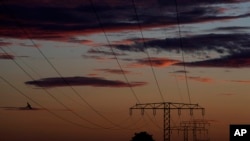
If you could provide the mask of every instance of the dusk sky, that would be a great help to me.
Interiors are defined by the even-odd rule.
[[[208,135],[204,133],[198,134],[199,138],[209,135],[210,141],[229,141],[229,124],[250,124],[249,104],[250,100],[250,74],[250,0],[133,0],[129,1],[123,0],[2,0],[0,11],[0,104],[0,141],[7,141],[130,141],[135,132],[145,131],[152,135],[155,141],[163,141],[163,111],[159,110],[154,117],[152,110],[148,110],[143,117],[140,110],[135,110],[130,117],[128,109],[138,103],[148,103],[171,102],[198,104],[206,109],[204,118],[199,111],[194,111],[193,117],[189,116],[189,111],[183,111],[179,117],[177,111],[171,111],[171,126],[178,126],[181,121],[193,119],[204,119],[210,122]],[[179,141],[183,140],[183,132],[173,131],[172,140]],[[27,101],[32,106],[32,110],[25,109]]]

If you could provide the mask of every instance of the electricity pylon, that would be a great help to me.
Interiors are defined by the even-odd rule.
[[[193,120],[189,121],[183,121],[179,124],[182,126],[186,126],[187,128],[187,126],[191,127],[191,128],[193,131],[193,141],[198,141],[197,136],[197,131],[204,132],[204,131],[208,132],[207,126],[211,125],[210,124],[208,121],[204,120]]]
[[[188,121],[183,121],[179,124],[181,125],[176,127],[171,127],[171,130],[178,130],[178,132],[181,131],[183,131],[184,135],[184,141],[188,141],[188,134],[189,130],[191,130],[193,134],[193,141],[209,141],[209,139],[202,139],[204,140],[197,139],[197,134],[198,130],[201,134],[201,132],[206,132],[208,135],[208,131],[207,126],[211,125],[210,124],[208,121],[204,120],[192,120]]]
[[[164,141],[170,141],[171,123],[170,125],[171,110],[178,110],[178,114],[180,115],[182,110],[190,110],[190,115],[193,115],[193,110],[202,110],[202,115],[206,114],[205,113],[205,109],[197,104],[191,104],[181,103],[165,102],[161,102],[159,103],[155,103],[137,104],[135,105],[130,108],[130,115],[132,115],[132,110],[137,109],[141,109],[141,113],[143,116],[145,108],[146,109],[152,109],[154,115],[156,114],[156,110],[163,110],[163,137]]]

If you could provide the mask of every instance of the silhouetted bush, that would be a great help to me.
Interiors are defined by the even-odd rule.
[[[152,137],[152,135],[151,135],[146,132],[142,132],[138,133],[135,133],[134,138],[133,136],[131,141],[154,141]]]

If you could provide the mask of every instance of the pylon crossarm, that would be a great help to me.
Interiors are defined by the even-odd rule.
[[[170,104],[170,108],[173,109],[180,109],[178,108],[185,109],[200,109],[204,108],[202,107],[197,104],[192,104],[178,103],[168,103]]]
[[[130,109],[165,109],[165,105],[169,105],[169,109],[205,109],[197,104],[192,104],[180,103],[164,102],[162,103],[151,103],[141,104],[137,104],[131,107]]]
[[[130,108],[130,114],[132,114],[132,110],[141,110],[141,114],[143,115],[144,114],[144,110],[149,109],[150,109],[153,111],[153,115],[157,114],[156,113],[156,110],[162,110],[163,112],[163,140],[166,141],[170,141],[171,137],[170,133],[171,133],[172,130],[184,130],[185,135],[187,131],[193,129],[191,130],[195,129],[193,127],[185,126],[186,127],[176,128],[172,128],[170,123],[171,113],[172,110],[178,110],[178,115],[182,114],[181,113],[181,110],[190,110],[190,115],[192,115],[194,110],[202,110],[202,115],[204,115],[204,111],[205,109],[197,104],[178,103],[168,102],[161,102],[159,103],[152,103],[140,104],[136,104]],[[190,127],[191,129],[189,129]]]

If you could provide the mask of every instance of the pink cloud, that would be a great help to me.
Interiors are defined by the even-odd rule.
[[[136,63],[129,64],[128,67],[136,67],[151,66],[152,64],[152,67],[167,67],[179,62],[180,62],[180,61],[172,59],[167,58],[163,58],[151,57],[150,59],[146,58],[142,59],[138,59]]]
[[[130,71],[118,69],[94,69],[97,71],[101,71],[109,73],[118,74],[124,74],[122,73],[126,74],[131,73]]]
[[[187,76],[187,79],[199,82],[207,83],[211,83],[215,81],[214,80],[210,78],[204,77],[189,76]],[[178,78],[181,80],[185,80],[185,76],[183,75],[177,75],[177,79]]]

